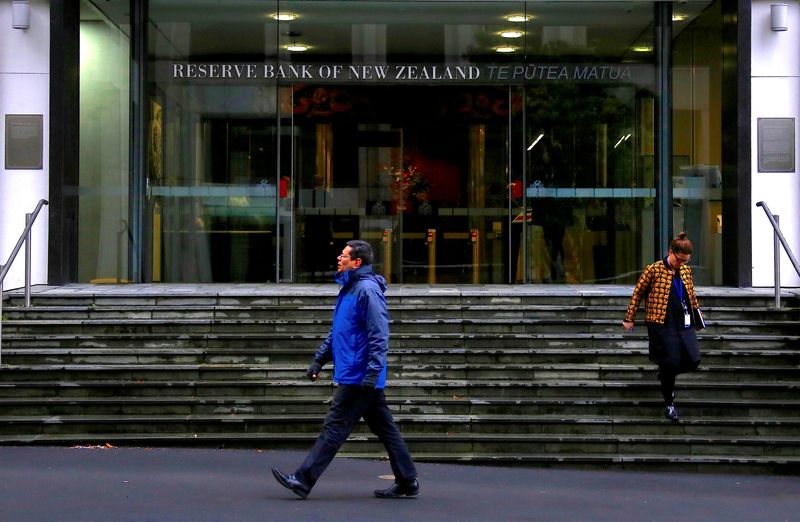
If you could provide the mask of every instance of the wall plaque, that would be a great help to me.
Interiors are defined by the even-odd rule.
[[[758,142],[758,172],[795,172],[795,118],[758,118],[757,122]]]
[[[33,115],[7,114],[5,120],[5,170],[41,170],[43,166],[43,115]]]

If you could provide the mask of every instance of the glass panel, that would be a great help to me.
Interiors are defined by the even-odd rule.
[[[336,257],[345,241],[356,238],[369,239],[376,248],[376,266],[390,281],[408,283],[508,283],[508,185],[509,87],[505,85],[470,85],[469,81],[434,82],[421,67],[430,63],[441,68],[446,64],[508,62],[496,49],[505,40],[499,35],[508,14],[524,11],[524,2],[280,2],[281,11],[297,17],[281,25],[281,61],[342,66],[349,82],[292,84],[285,92],[292,110],[294,213],[296,236],[296,281],[329,282],[336,268]],[[400,66],[403,72],[393,81],[363,81],[365,76],[354,76],[351,64]],[[307,45],[307,52],[289,52],[287,45]]]
[[[536,62],[554,64],[521,91],[524,100],[523,135],[514,145],[522,150],[512,184],[517,216],[512,227],[513,282],[562,283],[633,282],[653,251],[654,157],[654,125],[653,4],[642,2],[596,2],[580,4],[528,2],[527,48]],[[524,186],[525,211],[521,207],[523,195],[517,186]]]
[[[277,87],[273,81],[243,82],[214,79],[207,81],[177,80],[172,77],[171,63],[213,63],[221,67],[244,63],[267,63],[275,59],[277,24],[269,15],[277,11],[277,2],[187,2],[160,0],[150,2],[149,56],[148,95],[149,115],[146,217],[145,231],[148,247],[146,272],[152,281],[177,282],[260,282],[276,280],[277,258],[278,200],[283,193],[279,190],[277,122]]]
[[[643,261],[652,251],[653,204],[655,195],[653,171],[652,113],[653,101],[650,93],[633,85],[608,86],[600,84],[578,85],[564,84],[525,88],[527,144],[525,158],[529,220],[526,226],[523,249],[527,253],[528,273],[525,279],[518,264],[515,281],[566,283],[602,282],[630,282]]]
[[[378,266],[392,281],[410,283],[631,282],[653,253],[654,149],[653,3],[647,2],[406,2],[402,1],[192,2],[156,0],[150,3],[147,103],[149,110],[145,273],[154,281],[330,281],[343,241],[359,237],[374,242]],[[245,71],[237,79],[225,74],[225,68]]]
[[[376,267],[395,283],[481,283],[506,281],[504,238],[507,232],[506,170],[508,122],[507,87],[373,87],[308,85],[295,87],[293,100],[296,150],[294,162],[297,187],[298,281],[329,281],[336,265],[336,257],[345,241],[359,237],[373,242],[377,251]]]
[[[722,24],[721,1],[712,3],[702,2],[676,5],[674,10],[673,55],[673,217],[674,235],[684,230],[693,244],[692,261],[696,285],[722,285],[722,177],[721,170],[722,130],[721,126]]]
[[[80,117],[78,253],[78,282],[125,282],[128,276],[129,146],[129,64],[130,48],[128,20],[125,16],[124,2],[104,2],[103,12],[90,2],[82,1],[80,12]]]

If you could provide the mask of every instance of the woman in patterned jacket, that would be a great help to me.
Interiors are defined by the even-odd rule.
[[[700,362],[700,354],[694,326],[699,328],[703,325],[695,325],[695,311],[699,311],[699,305],[695,294],[691,269],[688,265],[691,258],[692,246],[684,231],[671,241],[667,257],[647,266],[642,273],[633,292],[623,325],[628,332],[633,330],[635,316],[641,300],[645,299],[645,323],[648,329],[649,347],[649,359],[659,365],[658,375],[666,408],[665,417],[675,422],[679,419],[674,402],[675,379],[677,375],[695,370]]]

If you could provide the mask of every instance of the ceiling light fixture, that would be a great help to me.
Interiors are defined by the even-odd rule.
[[[615,149],[624,142],[628,140],[631,136],[633,134],[629,133],[628,134],[620,137],[620,138],[614,146],[613,148]]]
[[[303,44],[293,43],[288,45],[287,46],[286,44],[285,49],[291,52],[304,52],[308,50],[310,46]]]
[[[643,53],[648,52],[652,52],[654,47],[650,46],[642,45],[640,46],[636,46],[631,49],[635,52]]]
[[[297,19],[299,15],[292,13],[278,12],[270,15],[273,20],[280,21],[292,21]]]
[[[537,137],[526,150],[528,151],[532,150],[537,143],[544,137],[544,133],[540,133]]]
[[[506,20],[515,23],[523,23],[529,21],[534,17],[530,16],[532,15],[518,14],[507,15]]]
[[[504,30],[499,33],[501,37],[506,38],[512,39],[519,38],[523,36],[524,32],[517,30]]]
[[[681,13],[673,13],[672,17],[672,21],[677,22],[683,21],[687,19],[688,15]]]
[[[499,53],[511,53],[515,52],[519,49],[518,48],[514,46],[510,46],[502,45],[504,46],[499,46],[495,48],[495,51]]]

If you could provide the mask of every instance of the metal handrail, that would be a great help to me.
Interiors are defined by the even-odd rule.
[[[780,308],[780,250],[779,245],[782,245],[788,256],[796,272],[800,277],[800,265],[794,255],[780,229],[779,220],[779,216],[773,215],[768,206],[764,201],[759,201],[755,206],[762,207],[774,230],[774,269],[775,303],[776,308]]]
[[[23,244],[25,242],[25,307],[30,307],[31,265],[31,229],[43,205],[48,205],[48,201],[42,198],[38,203],[33,213],[28,213],[25,218],[26,226],[17,243],[5,264],[0,266],[0,364],[2,364],[2,327],[3,281]]]

